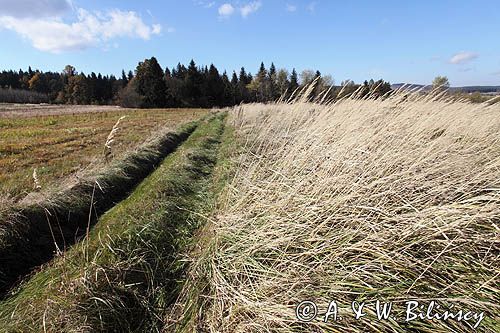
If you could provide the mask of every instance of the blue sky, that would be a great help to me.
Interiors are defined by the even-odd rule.
[[[200,65],[214,63],[220,70],[238,70],[242,65],[254,74],[262,60],[268,67],[272,60],[278,68],[317,69],[326,74],[331,74],[337,83],[349,78],[359,82],[365,79],[382,78],[393,83],[404,82],[429,84],[436,75],[447,75],[452,85],[500,85],[500,19],[500,4],[499,0],[477,1],[416,1],[256,0],[215,1],[209,0],[120,1],[114,0],[93,1],[71,0],[0,0],[0,69],[39,68],[45,70],[61,71],[66,64],[73,64],[79,71],[119,74],[122,69],[134,69],[138,61],[155,55],[163,67],[189,62],[192,57]]]

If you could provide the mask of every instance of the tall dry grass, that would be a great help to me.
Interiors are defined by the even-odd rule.
[[[383,99],[345,99],[325,105],[305,103],[304,97],[291,104],[246,105],[233,110],[231,118],[243,151],[237,162],[236,173],[209,226],[203,251],[195,251],[189,280],[178,303],[191,311],[178,319],[187,331],[232,332],[320,332],[390,332],[394,331],[457,332],[469,331],[473,322],[417,320],[407,324],[403,320],[377,321],[372,310],[363,320],[355,320],[350,309],[351,301],[394,301],[394,307],[404,309],[405,300],[437,301],[444,306],[486,312],[479,331],[499,331],[500,285],[500,105],[478,105],[447,101],[440,94],[426,95],[406,90]],[[323,323],[321,317],[305,325],[295,318],[295,307],[303,300],[314,300],[323,314],[332,299],[341,306],[342,321]]]
[[[112,144],[115,140],[115,137],[120,128],[119,126],[121,121],[127,117],[128,116],[124,115],[119,118],[108,135],[106,141],[104,145],[104,157],[107,162],[110,158],[112,154]]]

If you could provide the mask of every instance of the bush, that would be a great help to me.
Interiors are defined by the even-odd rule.
[[[35,104],[44,103],[48,103],[49,99],[47,95],[40,93],[31,91],[16,89],[0,89],[0,103],[28,103]]]
[[[118,100],[118,102],[121,107],[132,108],[138,108],[142,107],[142,97],[137,93],[135,79],[132,79],[126,87],[122,89],[119,93]]]

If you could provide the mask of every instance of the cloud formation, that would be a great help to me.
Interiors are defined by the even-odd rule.
[[[254,2],[247,3],[236,8],[233,4],[229,3],[225,3],[221,5],[218,9],[219,17],[224,18],[228,18],[234,14],[238,11],[243,18],[247,18],[251,14],[259,10],[262,5],[262,1],[252,1]]]
[[[464,64],[472,61],[478,58],[479,54],[472,52],[463,51],[456,54],[452,57],[450,58],[449,62],[452,64]]]
[[[232,15],[235,11],[235,8],[229,3],[224,3],[218,8],[218,12],[221,17],[228,17]]]
[[[61,15],[72,8],[71,3],[67,0],[0,0],[0,16],[6,16],[18,18],[25,18],[56,17]]]
[[[39,1],[31,1],[23,0],[19,6],[8,6],[8,14],[3,7],[0,16],[0,27],[14,31],[25,39],[29,40],[34,47],[42,51],[57,53],[68,51],[81,50],[107,42],[114,38],[127,37],[148,40],[153,36],[161,33],[162,29],[160,24],[147,25],[137,13],[132,11],[111,10],[105,13],[92,13],[81,8],[75,9],[77,14],[76,21],[71,23],[64,22],[62,18],[63,0],[45,0],[40,2],[52,4],[52,13],[47,7],[44,16],[35,17],[28,13],[21,14],[15,11],[23,8],[29,2],[35,3]],[[172,27],[166,31],[171,32]],[[0,0],[4,2],[12,2]]]
[[[245,18],[249,15],[257,11],[262,6],[262,2],[260,1],[255,1],[248,4],[244,5],[240,8],[240,12],[242,17]]]
[[[286,10],[289,12],[293,12],[297,11],[297,6],[292,4],[286,4]]]
[[[217,4],[215,3],[217,2],[213,1],[197,0],[199,1],[195,1],[195,3],[197,6],[201,6],[205,8],[211,8]]]

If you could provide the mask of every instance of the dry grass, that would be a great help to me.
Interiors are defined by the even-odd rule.
[[[128,151],[135,148],[146,138],[165,126],[175,129],[178,125],[197,119],[208,110],[186,109],[139,110],[104,107],[73,107],[69,106],[65,108],[49,106],[44,107],[38,106],[27,116],[18,116],[0,117],[0,197],[10,197],[14,200],[21,199],[33,189],[33,169],[36,168],[40,187],[44,188],[65,177],[76,172],[102,163],[103,144],[113,126],[120,117],[127,115],[120,125],[120,130],[113,144],[113,157],[121,157]]]
[[[73,115],[83,113],[98,113],[106,111],[117,111],[121,109],[120,107],[116,106],[78,105],[72,105],[40,104],[24,104],[4,103],[0,103],[0,118],[10,118],[42,116],[69,114]]]
[[[377,321],[372,310],[364,320],[354,320],[350,307],[352,301],[393,301],[395,308],[404,309],[405,300],[437,301],[444,306],[486,312],[479,331],[499,332],[500,289],[500,105],[492,106],[443,101],[417,94],[400,93],[384,100],[366,100],[346,99],[327,105],[301,103],[269,105],[246,105],[233,111],[230,117],[244,148],[237,163],[236,174],[230,183],[209,226],[203,250],[196,253],[188,282],[178,305],[190,309],[178,322],[189,323],[182,328],[187,331],[232,332],[320,332],[407,332],[469,332],[474,322],[417,320],[406,324],[400,315],[397,320]],[[330,300],[336,300],[341,308],[342,321],[323,323],[322,316],[308,324],[297,322],[294,308],[303,300],[315,300],[323,315]],[[191,312],[194,303],[200,308]]]

